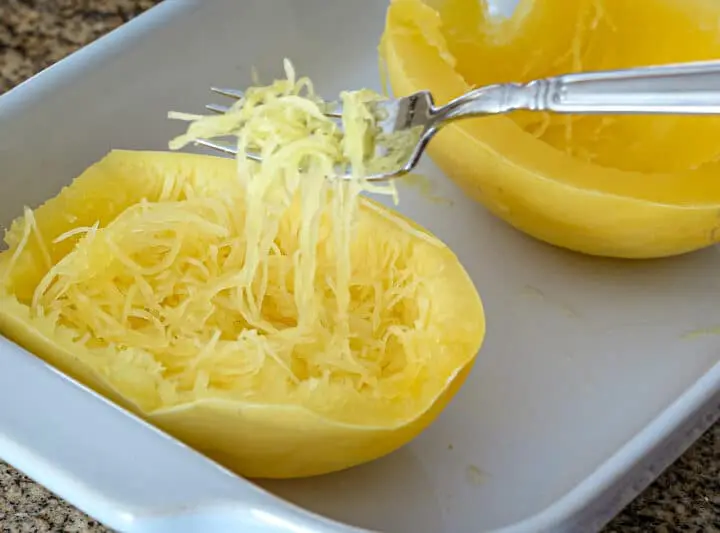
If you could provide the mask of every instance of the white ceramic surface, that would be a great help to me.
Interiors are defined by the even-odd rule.
[[[431,428],[410,445],[379,461],[338,474],[307,480],[262,483],[268,491],[337,522],[331,522],[291,506],[219,468],[202,457],[71,382],[19,348],[0,338],[0,456],[113,528],[128,532],[255,531],[262,533],[349,533],[352,526],[395,533],[442,533],[596,531],[717,418],[720,411],[720,336],[687,335],[693,331],[720,325],[720,247],[680,258],[648,262],[622,262],[588,258],[543,245],[518,233],[466,198],[426,159],[420,171],[432,179],[439,202],[413,187],[403,188],[400,209],[433,231],[454,249],[480,289],[488,315],[488,336],[472,375],[452,405]],[[329,97],[344,88],[379,87],[376,48],[387,0],[167,0],[162,5],[0,98],[0,225],[20,214],[23,203],[35,206],[112,148],[162,149],[181,126],[165,119],[166,110],[199,111],[209,98],[208,85],[248,86],[253,65],[265,79],[281,74],[281,59],[287,55]]]

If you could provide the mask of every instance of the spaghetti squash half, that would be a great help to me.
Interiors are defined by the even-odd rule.
[[[447,126],[429,145],[428,152],[441,169],[469,195],[516,228],[545,242],[593,255],[629,258],[651,258],[681,254],[720,243],[720,121],[719,117],[566,115],[532,112],[517,112],[506,115],[469,119]],[[401,97],[420,90],[430,90],[440,105],[478,86],[506,82],[522,82],[557,74],[720,58],[720,2],[708,0],[520,0],[516,11],[507,18],[492,13],[486,0],[392,0],[380,49],[394,94]]]
[[[311,102],[296,94],[293,84],[279,86],[269,97],[239,104],[232,114],[210,120],[214,132],[220,122],[241,138],[249,119],[260,129],[248,138],[268,156],[262,165],[223,158],[176,153],[115,151],[88,169],[56,197],[16,220],[5,237],[10,248],[0,255],[0,332],[50,363],[244,476],[281,478],[313,475],[342,469],[385,455],[413,438],[433,420],[460,387],[485,336],[481,299],[457,258],[444,244],[415,224],[357,194],[361,182],[340,184],[311,171],[336,158],[333,132]],[[362,150],[346,149],[347,157],[361,162]],[[189,117],[196,124],[207,133],[207,120]],[[303,134],[299,125],[314,127],[312,139]]]

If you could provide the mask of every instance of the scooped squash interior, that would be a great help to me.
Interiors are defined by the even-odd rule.
[[[427,149],[439,167],[471,197],[520,230],[549,243],[593,255],[632,258],[662,257],[688,252],[720,242],[720,144],[720,121],[719,117],[567,115],[535,112],[519,112],[460,121],[444,128]],[[478,86],[506,82],[520,82],[565,73],[720,58],[720,4],[711,0],[521,0],[511,17],[501,17],[488,8],[488,2],[473,0],[393,0],[388,10],[381,51],[393,92],[398,96],[429,89],[440,105]]]
[[[335,253],[331,213],[325,211],[318,220],[315,295],[324,304],[314,309],[314,321],[300,320],[295,295],[298,228],[297,206],[282,216],[271,256],[253,283],[253,290],[264,295],[261,308],[249,313],[248,295],[237,289],[244,262],[244,188],[237,183],[237,163],[228,159],[186,154],[115,151],[93,166],[57,196],[14,222],[6,237],[9,249],[0,255],[0,332],[63,370],[244,475],[255,477],[291,477],[337,470],[378,457],[404,444],[432,421],[460,385],[483,340],[484,326],[482,306],[474,286],[451,250],[420,227],[371,201],[361,200],[351,250],[347,337],[336,335]],[[335,344],[340,338],[349,343],[349,352]]]

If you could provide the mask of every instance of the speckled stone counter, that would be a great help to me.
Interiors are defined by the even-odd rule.
[[[128,20],[155,4],[159,0],[0,0],[0,94],[31,75]],[[713,428],[678,461],[608,526],[605,533],[689,532],[708,533],[720,532],[720,423]],[[9,466],[0,461],[0,531],[4,533],[49,531],[73,533],[106,532],[106,529]]]

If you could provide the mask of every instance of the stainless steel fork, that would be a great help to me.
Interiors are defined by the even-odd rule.
[[[425,91],[418,92],[406,97],[381,101],[368,104],[377,121],[378,128],[375,145],[375,158],[368,159],[367,180],[386,180],[409,172],[417,165],[429,141],[444,126],[458,119],[505,113],[515,110],[546,111],[557,113],[592,114],[684,114],[707,115],[720,114],[720,60],[635,68],[620,70],[569,74],[532,81],[528,83],[512,83],[492,85],[479,88],[459,97],[443,106],[435,106],[431,92]],[[202,138],[196,143],[231,155],[237,155],[235,148],[227,144]],[[212,89],[215,93],[237,99],[244,95],[241,91],[225,89]],[[330,116],[340,117],[342,109],[339,103],[331,102],[328,108]],[[207,109],[220,113],[227,112],[229,108],[210,104]],[[259,161],[260,157],[254,153],[245,153],[246,157]],[[337,177],[350,178],[350,173],[343,169]]]

